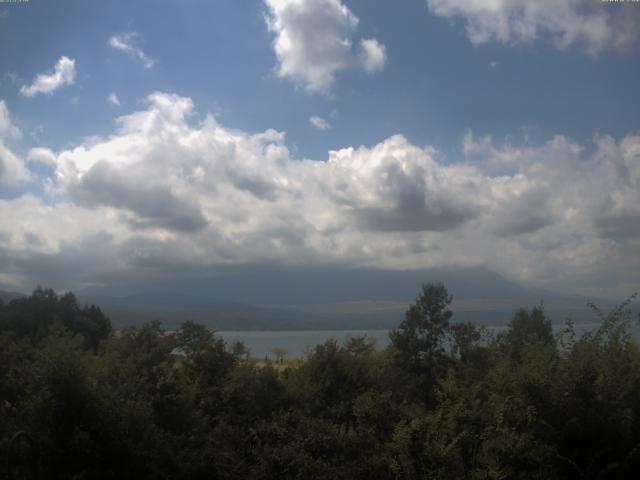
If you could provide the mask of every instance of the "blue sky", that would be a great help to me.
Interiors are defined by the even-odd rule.
[[[55,148],[104,131],[120,113],[136,107],[140,98],[155,90],[176,92],[191,97],[201,112],[214,111],[229,126],[255,132],[271,128],[287,131],[288,142],[296,147],[301,157],[324,159],[328,150],[348,145],[371,144],[399,132],[418,144],[435,144],[446,153],[459,154],[461,138],[468,129],[483,135],[521,137],[524,130],[540,140],[561,133],[587,142],[595,131],[616,136],[626,133],[638,120],[638,105],[628,99],[636,97],[640,66],[636,51],[616,51],[591,57],[578,44],[560,51],[547,40],[514,46],[495,43],[474,47],[465,36],[463,26],[431,14],[424,1],[382,2],[353,1],[347,4],[360,19],[356,37],[376,37],[387,47],[387,68],[374,76],[358,71],[340,72],[329,95],[310,95],[272,73],[277,60],[271,45],[272,37],[263,18],[267,10],[262,1],[197,1],[85,2],[62,0],[47,2],[31,0],[28,4],[7,5],[0,32],[2,68],[26,81],[50,67],[63,54],[77,61],[77,80],[75,86],[32,102],[24,100],[11,82],[3,81],[0,94],[28,129],[43,126],[42,140]],[[138,32],[140,47],[158,62],[149,71],[132,58],[108,47],[107,40],[112,34]],[[330,120],[333,128],[322,132],[315,131],[306,120],[314,114]],[[107,108],[103,100],[114,91],[122,103],[121,109]]]
[[[0,5],[0,130],[2,161],[0,191],[5,215],[19,215],[20,221],[0,231],[0,257],[7,259],[0,286],[22,288],[36,281],[44,258],[69,280],[61,289],[98,281],[108,268],[109,274],[160,273],[177,265],[186,272],[210,258],[207,268],[268,262],[277,265],[346,265],[401,269],[452,266],[487,266],[523,283],[597,294],[619,294],[640,285],[628,258],[640,258],[637,231],[628,225],[640,219],[637,190],[640,68],[636,28],[640,4],[568,0],[561,2],[426,0],[387,1],[345,0],[204,0],[162,1],[34,0]],[[99,240],[102,255],[83,270],[65,271],[66,252],[88,249]],[[194,137],[192,142],[154,145],[161,133]],[[53,224],[55,215],[64,215],[74,226],[62,232]],[[138,256],[149,258],[162,257],[141,268]],[[224,202],[235,202],[238,211],[227,213]],[[136,193],[133,184],[147,180],[149,184]],[[208,114],[218,131],[206,126]]]

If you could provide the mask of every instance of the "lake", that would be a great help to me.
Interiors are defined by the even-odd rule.
[[[217,332],[229,344],[238,341],[242,341],[249,348],[251,356],[255,358],[273,357],[272,349],[278,347],[286,348],[288,357],[302,357],[308,349],[323,343],[330,338],[334,338],[342,342],[351,337],[365,336],[376,340],[377,349],[384,349],[390,342],[387,330],[313,330],[311,331],[223,331]],[[575,325],[576,334],[579,336],[588,331],[593,330],[601,325],[597,323],[580,323]],[[506,326],[485,326],[490,333],[498,333],[505,330]],[[631,330],[637,338],[640,338],[640,331],[635,322]],[[565,324],[554,324],[553,328],[556,333],[565,328]]]
[[[320,331],[223,331],[217,332],[228,344],[238,341],[242,341],[249,348],[251,356],[255,358],[272,357],[272,349],[276,347],[283,347],[287,349],[287,357],[299,357],[304,355],[307,349],[323,343],[330,338],[334,338],[342,342],[350,337],[365,336],[369,338],[375,338],[378,350],[386,347],[390,342],[388,335],[388,330],[322,330]]]

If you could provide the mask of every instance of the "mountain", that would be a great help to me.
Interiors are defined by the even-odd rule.
[[[110,317],[115,326],[138,325],[148,321],[161,320],[166,328],[175,328],[185,320],[192,320],[209,325],[217,329],[238,330],[264,330],[306,328],[293,313],[272,308],[264,308],[202,296],[168,292],[146,292],[121,297],[102,295],[78,295],[78,301],[84,304],[96,304]],[[314,328],[310,324],[307,328]]]
[[[25,297],[26,295],[21,293],[9,291],[0,290],[0,300],[1,300],[5,303],[7,303],[14,299]]]
[[[97,296],[79,296],[79,301],[84,304],[97,304],[111,319],[115,326],[138,325],[148,321],[159,320],[169,329],[175,328],[186,320],[192,320],[209,325],[218,330],[303,330],[388,328],[397,322],[390,323],[387,315],[371,315],[360,312],[348,313],[324,311],[305,311],[301,309],[287,308],[260,307],[194,295],[174,294],[161,292],[151,293],[121,297]]]
[[[295,330],[391,328],[400,322],[408,305],[414,301],[423,283],[442,281],[453,296],[454,320],[504,326],[518,307],[535,305],[543,301],[553,320],[559,324],[569,315],[577,321],[593,321],[595,317],[587,306],[587,299],[576,295],[563,295],[522,286],[486,269],[393,271],[372,269],[360,270],[320,269],[265,270],[193,279],[167,279],[141,285],[127,285],[129,292],[123,295],[108,289],[77,292],[81,302],[99,304],[117,325],[136,324],[155,319],[162,320],[169,329],[188,319],[208,324],[219,330]],[[606,310],[616,303],[598,299],[598,304]]]

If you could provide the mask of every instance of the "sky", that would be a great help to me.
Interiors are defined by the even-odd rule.
[[[0,289],[28,291],[40,282],[61,290],[105,286],[130,279],[188,278],[261,269],[329,268],[366,269],[488,268],[524,286],[606,297],[624,297],[640,289],[640,60],[639,48],[640,3],[593,0],[377,0],[183,0],[179,1],[27,0],[0,4]]]

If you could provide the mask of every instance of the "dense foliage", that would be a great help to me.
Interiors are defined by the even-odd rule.
[[[595,309],[603,322],[598,330],[578,337],[570,322],[563,333],[555,337],[543,308],[518,309],[505,333],[493,337],[471,324],[452,323],[451,297],[443,285],[425,285],[401,324],[391,333],[392,345],[380,352],[365,338],[354,338],[342,344],[330,339],[299,362],[259,362],[250,359],[241,345],[228,346],[204,326],[187,321],[177,332],[165,332],[159,322],[112,332],[108,320],[97,307],[79,307],[72,293],[59,297],[51,290],[37,289],[31,297],[0,304],[0,455],[6,458],[9,440],[16,431],[28,431],[33,440],[42,478],[69,479],[145,478],[154,479],[505,479],[509,478],[584,479],[632,478],[640,468],[640,348],[630,333],[630,318],[625,304],[607,315]]]

